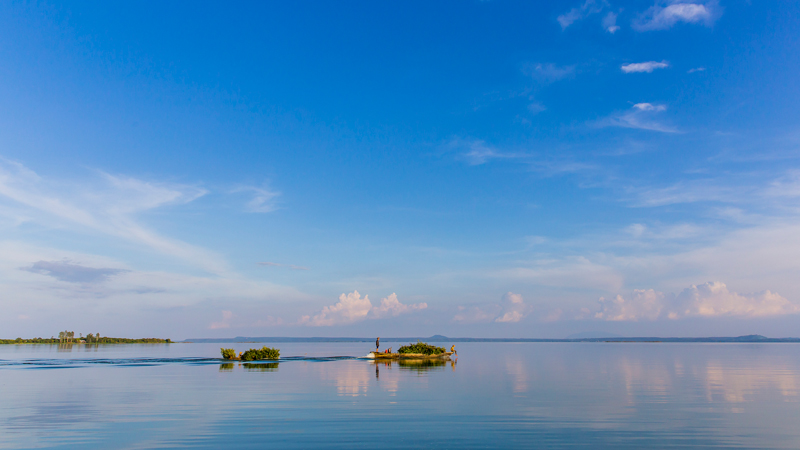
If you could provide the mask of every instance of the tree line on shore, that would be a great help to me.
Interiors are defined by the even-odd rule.
[[[24,339],[20,337],[13,339],[0,339],[0,344],[73,344],[77,343],[82,344],[119,344],[142,343],[171,343],[171,339],[151,338],[143,338],[137,339],[109,337],[101,336],[100,333],[89,333],[84,337],[81,332],[76,340],[74,331],[59,331],[58,337],[52,336],[48,338],[34,337],[36,338]]]

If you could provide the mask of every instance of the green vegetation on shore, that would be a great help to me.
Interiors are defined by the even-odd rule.
[[[405,354],[411,353],[414,354],[435,355],[445,353],[446,349],[441,347],[437,347],[426,343],[420,342],[415,343],[417,344],[411,344],[403,346],[398,349],[398,353]]]
[[[238,359],[244,361],[267,360],[277,360],[280,356],[280,350],[278,349],[270,348],[265,346],[261,349],[250,349],[242,353],[237,357],[236,353],[234,349],[229,349],[221,348],[221,352],[223,359],[230,360],[234,360]]]
[[[84,337],[82,333],[76,339],[74,331],[60,331],[58,337],[44,338],[39,337],[28,339],[24,339],[19,337],[15,339],[0,339],[0,344],[114,344],[171,343],[171,339],[149,338],[132,339],[128,338],[102,337],[99,333],[95,334],[89,333]]]

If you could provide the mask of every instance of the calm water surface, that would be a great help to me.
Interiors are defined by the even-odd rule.
[[[458,343],[459,361],[432,366],[385,364],[356,359],[327,359],[318,357],[365,355],[370,344],[332,343],[280,344],[282,356],[299,358],[268,364],[219,364],[219,344],[71,346],[0,345],[0,448],[152,448],[175,447],[206,448],[431,448],[800,448],[800,344],[750,344]],[[236,344],[237,351],[265,344]]]

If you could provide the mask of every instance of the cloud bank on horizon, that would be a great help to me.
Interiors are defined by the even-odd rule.
[[[557,337],[595,329],[626,335],[796,335],[800,319],[800,113],[796,107],[800,9],[796,5],[704,0],[577,0],[571,3],[483,2],[453,6],[414,3],[337,5],[229,5],[224,8],[165,6],[155,15],[145,5],[115,5],[104,10],[74,4],[55,10],[36,4],[0,5],[0,41],[4,43],[0,117],[0,324],[9,337],[42,335],[66,328],[121,335],[208,336],[255,335],[427,335]]]

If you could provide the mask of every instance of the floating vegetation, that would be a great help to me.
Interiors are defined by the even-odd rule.
[[[229,349],[221,348],[221,352],[223,359],[228,360],[256,361],[259,360],[276,360],[280,358],[280,350],[278,349],[267,347],[266,346],[260,349],[250,349],[237,355],[234,349]]]
[[[425,343],[421,342],[417,342],[416,344],[411,344],[403,346],[398,349],[398,353],[403,354],[409,354],[438,355],[446,352],[446,348],[438,347]]]
[[[239,358],[243,361],[268,360],[275,360],[279,359],[280,355],[280,350],[264,346],[262,349],[251,349],[244,352]]]

